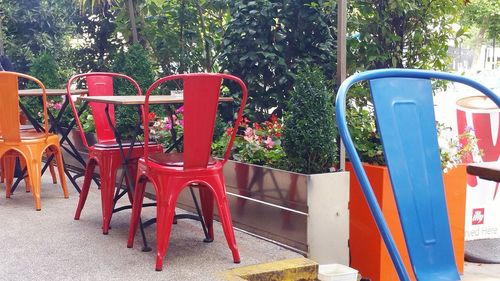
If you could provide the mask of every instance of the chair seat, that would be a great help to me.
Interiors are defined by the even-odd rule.
[[[108,149],[119,148],[119,146],[117,142],[113,140],[114,141],[109,141],[97,143],[93,145],[93,147],[98,148],[106,148]],[[122,142],[122,146],[125,148],[130,147],[131,143],[132,142]],[[142,143],[138,142],[134,142],[134,147],[142,147]],[[150,140],[149,145],[152,146],[159,145],[158,143],[151,141]]]
[[[32,130],[21,130],[20,133],[21,140],[32,140],[41,139],[45,138],[45,133]],[[54,134],[50,133],[49,132],[49,137],[54,136],[55,136]],[[3,140],[3,136],[0,136],[0,140]]]
[[[183,167],[184,165],[184,157],[183,153],[155,153],[149,155],[149,159],[154,162],[161,165],[168,166]],[[216,159],[212,157],[209,157],[208,162],[208,166],[215,165],[216,163]]]

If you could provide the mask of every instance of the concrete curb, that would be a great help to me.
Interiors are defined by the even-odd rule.
[[[233,269],[225,272],[224,280],[229,281],[239,281],[243,280],[252,281],[267,281],[271,280],[275,281],[296,280],[310,281],[317,280],[318,272],[318,264],[311,260],[304,258],[296,258],[294,259],[289,259],[267,263],[254,265]]]

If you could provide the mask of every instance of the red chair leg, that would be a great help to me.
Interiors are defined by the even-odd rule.
[[[164,194],[163,197],[161,191],[157,195],[157,246],[156,267],[156,271],[161,271],[163,267],[163,260],[168,249],[171,230],[174,216],[176,201],[178,193],[177,190],[180,189],[176,183],[168,182],[169,186],[173,188],[174,191],[167,193],[168,198],[164,198]]]
[[[234,263],[240,263],[240,258],[236,243],[229,206],[226,195],[225,190],[225,186],[224,179],[221,173],[218,178],[214,178],[213,186],[215,191],[215,198],[217,202],[219,213],[220,218],[223,229],[228,245],[231,250],[233,257]]]
[[[102,210],[103,224],[102,226],[103,234],[107,235],[109,231],[109,227],[113,209],[113,202],[116,183],[116,176],[118,168],[121,166],[121,158],[114,159],[111,155],[108,157],[102,157],[100,160],[100,166],[99,166],[101,178],[101,198]]]
[[[84,182],[81,191],[77,208],[74,218],[75,220],[79,220],[81,213],[86,201],[90,187],[90,186],[96,163],[94,159],[90,159],[85,170]]]
[[[214,240],[213,220],[214,202],[214,197],[212,191],[207,187],[201,186],[199,189],[200,198],[203,217],[203,219],[207,228],[209,236],[211,240]]]
[[[132,248],[133,246],[135,234],[137,230],[139,219],[141,214],[143,201],[144,197],[145,186],[147,182],[145,179],[137,179],[135,187],[135,190],[132,207],[132,212],[129,230],[127,245],[128,248]]]

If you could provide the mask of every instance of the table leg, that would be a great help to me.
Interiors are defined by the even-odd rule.
[[[60,143],[61,148],[67,152],[79,162],[81,163],[84,169],[86,165],[85,161],[69,138],[68,136],[72,128],[76,125],[76,121],[74,119],[70,124],[65,132],[60,125],[60,122],[67,106],[69,105],[69,101],[66,99],[62,105],[57,116],[55,118],[49,110],[48,115],[51,125],[49,132],[61,134]],[[33,116],[32,112],[31,112],[25,107],[20,102],[20,107],[21,109],[37,131],[41,133],[44,129]],[[80,193],[80,189],[76,181],[76,177],[73,177],[68,170],[65,164],[64,168],[64,172],[71,182],[76,190]],[[15,182],[11,190],[11,194],[15,191],[18,185],[23,178],[26,172],[26,169],[23,169],[23,177],[19,177]],[[45,172],[48,167],[54,156],[52,154],[47,160],[43,168],[41,174]],[[83,112],[87,106],[87,101],[82,106],[78,112],[79,117]],[[70,146],[70,149],[65,146],[64,147],[64,142]],[[40,101],[43,102],[42,98],[39,97]],[[97,182],[95,178],[92,179]]]
[[[119,191],[121,188],[124,177],[126,180],[127,190],[133,194],[133,187],[135,179],[132,180],[128,168],[130,159],[132,152],[138,133],[138,128],[135,129],[134,136],[131,142],[127,156],[125,154],[120,134],[116,127],[113,123],[109,114],[109,104],[106,104],[105,109],[106,116],[108,123],[114,132],[115,138],[119,147],[120,153],[123,161],[122,166],[122,174],[119,181],[115,195],[114,206],[119,198]],[[143,242],[143,247],[142,251],[147,252],[153,250],[148,245],[146,237],[144,232],[144,228],[141,217],[139,220],[139,224],[142,238]],[[113,213],[126,209],[130,208],[130,206],[126,206],[126,208],[115,209],[113,205]],[[141,113],[139,110],[139,120],[141,120]]]

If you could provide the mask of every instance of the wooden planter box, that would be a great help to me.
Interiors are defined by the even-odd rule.
[[[348,248],[349,212],[348,208],[349,192],[349,176],[348,172],[342,172],[308,175],[233,161],[228,161],[224,168],[228,199],[234,226],[261,237],[275,241],[305,254],[319,263],[339,263],[348,264],[349,260]],[[194,211],[192,200],[187,188],[180,196],[177,203],[178,207],[189,210]]]
[[[397,274],[384,243],[379,233],[351,164],[346,162],[346,170],[351,172],[350,189],[350,241],[351,267],[357,269],[363,277],[375,281],[398,280]],[[466,183],[466,173],[464,164],[444,174],[444,183],[453,244],[458,271],[463,274],[464,258],[464,237],[465,215]],[[387,167],[364,164],[364,167],[391,232],[407,269],[414,281],[415,279],[411,267],[401,227]]]

